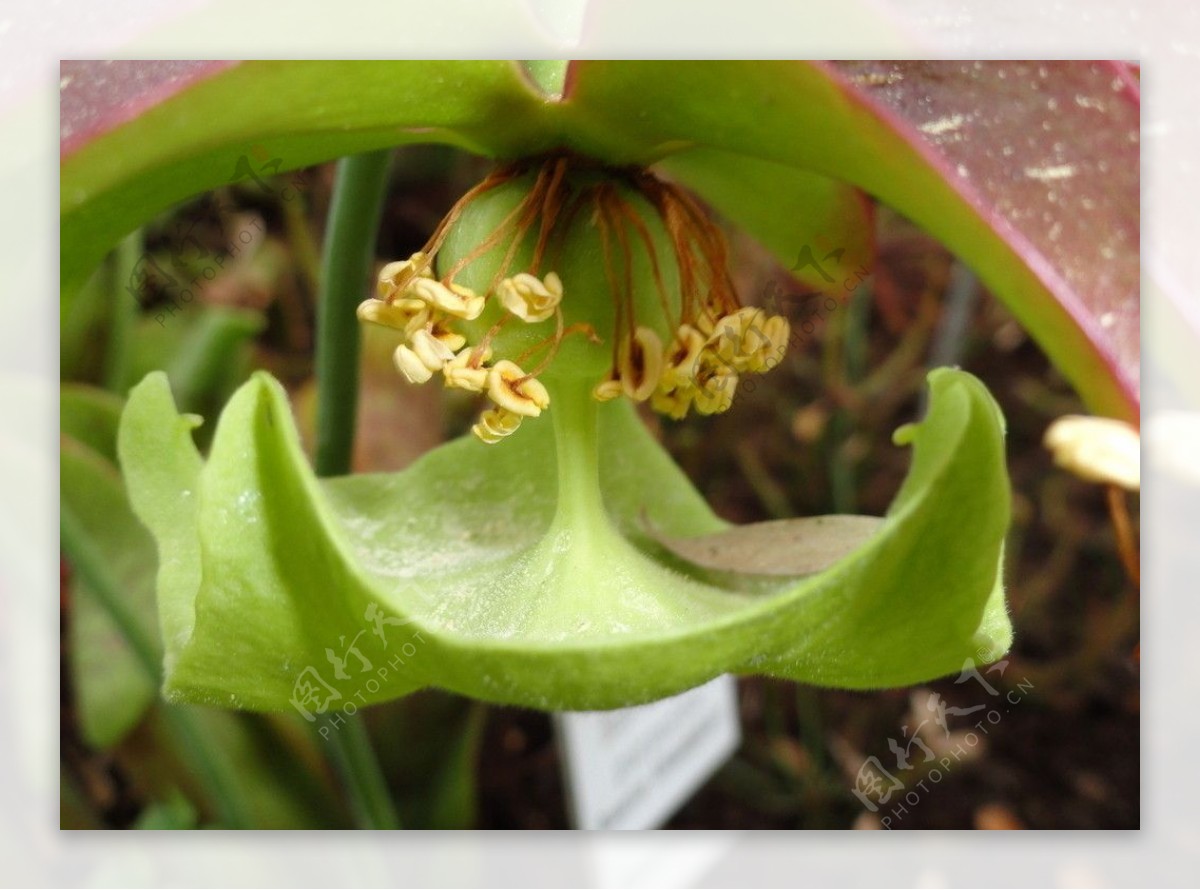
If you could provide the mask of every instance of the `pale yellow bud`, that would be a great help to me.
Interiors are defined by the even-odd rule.
[[[1140,436],[1137,430],[1128,423],[1110,418],[1070,415],[1059,418],[1048,428],[1043,442],[1051,452],[1056,464],[1089,481],[1114,485],[1133,491],[1140,489]]]

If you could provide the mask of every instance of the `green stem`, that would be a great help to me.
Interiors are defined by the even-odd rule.
[[[372,262],[391,152],[381,151],[343,158],[338,164],[325,239],[321,285],[318,300],[316,376],[318,394],[315,469],[319,476],[341,475],[350,472],[356,421],[359,363],[359,325],[355,310],[365,293]],[[366,729],[358,716],[347,716],[345,725],[329,737],[334,757],[346,783],[356,817],[362,827],[382,829],[401,827]]]
[[[372,262],[391,152],[381,151],[344,158],[338,164],[324,245],[323,272],[318,300],[318,323],[316,353],[316,378],[318,394],[315,467],[319,476],[345,475],[350,470],[357,406],[360,334],[355,309],[365,294]]]
[[[61,546],[73,569],[77,572],[117,626],[144,670],[157,686],[161,681],[161,656],[155,640],[143,630],[121,593],[119,584],[110,572],[100,552],[94,545],[83,524],[68,504],[62,503],[60,509]],[[184,708],[167,705],[164,710],[169,723],[186,755],[186,761],[200,774],[216,806],[221,823],[228,828],[250,828],[249,808],[223,755],[211,746],[204,728],[193,713]]]
[[[316,293],[320,286],[321,259],[308,223],[308,219],[304,202],[298,198],[291,200],[282,200],[281,205],[288,242],[295,256],[302,277],[309,294]]]
[[[333,757],[347,785],[352,809],[357,823],[366,828],[392,830],[401,827],[394,805],[388,793],[386,781],[372,747],[370,737],[362,720],[356,716],[346,715],[345,725],[330,735]]]
[[[60,534],[61,546],[72,567],[86,582],[90,590],[112,619],[148,675],[157,681],[160,675],[161,652],[152,637],[144,631],[122,594],[117,581],[109,572],[101,553],[94,545],[85,527],[65,500],[60,507]]]
[[[113,272],[116,286],[112,290],[118,296],[112,309],[107,347],[105,355],[104,380],[106,389],[123,396],[129,383],[130,342],[138,314],[138,303],[125,289],[139,260],[142,247],[141,231],[137,230],[120,242],[116,250]]]
[[[841,370],[833,372],[847,388],[857,391],[865,371],[867,354],[866,326],[870,305],[870,291],[863,285],[854,291],[838,321],[831,345],[841,347],[836,354],[841,362]],[[852,433],[853,421],[850,410],[843,405],[835,414],[831,423],[833,442],[830,471],[831,493],[835,513],[855,513],[857,499],[857,483],[856,460],[846,453],[845,447]]]
[[[598,403],[590,398],[588,384],[572,380],[549,386],[552,400],[549,412],[555,428],[557,463],[558,493],[555,526],[568,529],[592,527],[597,537],[601,532],[596,521],[607,516],[600,486],[598,432]],[[546,422],[543,417],[532,422]]]

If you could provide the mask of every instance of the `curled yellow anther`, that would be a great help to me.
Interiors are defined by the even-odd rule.
[[[716,353],[707,347],[702,353],[697,364],[696,384],[693,403],[701,414],[722,413],[731,407],[739,378],[737,372]]]
[[[656,411],[677,420],[683,419],[692,405],[698,389],[690,385],[682,385],[677,387],[656,389],[651,398],[651,407]]]
[[[790,324],[784,316],[775,315],[767,318],[763,329],[768,341],[765,345],[766,356],[764,360],[764,368],[768,370],[779,364],[786,353],[791,332]]]
[[[397,296],[402,295],[414,280],[420,278],[433,278],[430,260],[423,252],[416,252],[408,260],[396,261],[386,264],[378,275],[377,290],[378,298],[391,303]]]
[[[434,320],[425,327],[431,336],[442,344],[452,353],[458,352],[466,344],[466,337],[449,327],[449,319],[438,318],[435,313]]]
[[[664,356],[664,365],[659,385],[660,389],[669,390],[691,383],[694,379],[697,361],[705,344],[705,336],[698,330],[690,325],[684,324],[678,328],[670,346]]]
[[[483,412],[478,422],[472,426],[471,432],[478,438],[486,444],[494,444],[516,431],[522,421],[522,415],[497,407]]]
[[[469,288],[455,284],[445,285],[435,280],[422,278],[413,281],[410,287],[410,293],[441,312],[460,319],[473,320],[483,312],[484,299]]]
[[[753,370],[755,365],[762,366],[763,345],[769,346],[770,340],[764,330],[766,317],[762,310],[755,307],[744,307],[716,321],[708,343],[722,360],[739,372]]]
[[[488,386],[489,369],[481,366],[483,362],[490,360],[493,351],[488,347],[479,357],[479,365],[473,367],[470,362],[475,348],[470,347],[464,349],[443,367],[444,385],[473,392],[483,392]]]
[[[411,349],[426,368],[432,372],[441,370],[446,364],[454,358],[454,352],[444,343],[427,330],[420,330],[413,333],[410,341]]]
[[[549,318],[561,302],[563,295],[562,283],[556,273],[550,272],[542,280],[529,273],[522,273],[502,280],[497,287],[496,294],[503,306],[514,315],[529,323],[541,322]]]
[[[400,345],[395,351],[393,357],[394,363],[397,369],[410,383],[419,384],[427,382],[432,376],[432,371],[408,345]]]
[[[416,322],[417,327],[423,326],[429,319],[428,308],[424,302],[419,300],[403,299],[390,303],[380,299],[371,298],[366,300],[357,307],[356,313],[359,320],[377,324],[409,333],[409,328]]]
[[[625,394],[636,401],[644,401],[650,397],[656,388],[663,369],[663,349],[661,340],[655,330],[640,325],[635,331],[633,337],[622,343],[619,351],[617,369]]]
[[[592,396],[596,401],[605,402],[614,399],[623,394],[623,387],[621,382],[616,374],[615,370],[610,370],[607,376],[594,387],[592,391]]]
[[[550,400],[548,392],[543,384],[527,375],[514,362],[503,360],[498,362],[489,370],[488,383],[488,395],[497,406],[519,415],[536,417],[549,406]]]

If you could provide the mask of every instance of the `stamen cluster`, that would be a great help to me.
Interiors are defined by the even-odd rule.
[[[585,209],[597,226],[613,308],[612,366],[591,393],[599,402],[625,396],[678,420],[694,407],[701,415],[728,411],[742,375],[766,372],[782,360],[790,333],[787,319],[740,305],[727,269],[723,237],[701,209],[685,192],[643,171],[610,171],[611,178],[587,176],[574,183],[567,174],[575,159],[561,155],[541,162],[535,181],[516,208],[467,255],[459,258],[440,280],[433,275],[433,259],[451,227],[472,200],[529,169],[527,165],[502,166],[462,198],[442,222],[422,252],[382,268],[375,297],[359,305],[358,318],[402,331],[404,339],[395,352],[395,365],[411,383],[425,383],[440,371],[447,386],[486,394],[491,402],[471,431],[489,445],[511,435],[526,417],[536,417],[550,405],[549,391],[536,377],[552,363],[564,336],[583,332],[593,343],[601,343],[590,323],[563,327],[563,282],[555,272],[537,275],[558,227],[560,233]],[[494,337],[509,323],[539,324],[555,318],[555,333],[513,360],[493,356]],[[642,197],[662,221],[678,273],[678,300],[670,300],[656,243],[645,220],[618,186],[618,181]],[[634,301],[632,235],[643,243],[659,298],[656,312]],[[480,294],[454,280],[473,260],[508,244],[487,292]],[[479,342],[469,345],[461,324],[479,319],[490,299],[506,310]],[[508,274],[522,243],[537,230],[529,268]],[[524,372],[520,363],[549,346],[548,351],[531,373]],[[671,332],[666,344],[659,331]]]
[[[524,417],[536,417],[549,406],[549,394],[543,384],[512,361],[502,359],[489,366],[493,351],[486,341],[472,346],[456,327],[456,322],[478,319],[491,295],[480,295],[465,286],[434,279],[428,254],[419,251],[406,260],[387,264],[379,275],[376,296],[363,302],[357,309],[359,319],[402,331],[405,340],[394,351],[395,366],[410,383],[427,383],[435,373],[441,372],[446,386],[486,394],[494,405],[483,413],[471,431],[486,443],[494,443],[516,431]],[[557,311],[564,291],[556,273],[551,272],[541,279],[526,273],[501,280],[494,294],[511,314],[527,322],[544,321]]]

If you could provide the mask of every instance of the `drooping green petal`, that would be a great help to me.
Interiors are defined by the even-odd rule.
[[[988,660],[1004,652],[1010,639],[998,570],[1009,506],[1000,413],[981,383],[961,371],[931,373],[931,414],[905,434],[914,446],[913,468],[878,534],[826,572],[800,579],[721,586],[689,573],[644,534],[648,526],[674,537],[710,534],[723,526],[623,400],[602,405],[556,393],[551,410],[494,448],[468,438],[439,447],[402,473],[317,480],[304,460],[281,386],[259,374],[235,395],[222,415],[210,457],[202,467],[160,374],[135,387],[121,426],[120,449],[135,506],[169,560],[160,573],[159,596],[168,638],[166,691],[170,697],[260,709],[299,708],[315,720],[432,684],[486,700],[555,710],[614,707],[664,697],[726,671],[772,674],[809,682],[857,688],[906,684],[957,671],[965,659]]]

